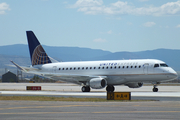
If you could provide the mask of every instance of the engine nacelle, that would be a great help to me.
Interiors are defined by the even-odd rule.
[[[100,89],[104,88],[107,84],[107,83],[106,79],[102,78],[95,78],[91,79],[89,83],[90,83],[90,87],[94,89]]]
[[[130,88],[139,88],[143,86],[143,83],[129,83],[124,85],[128,86]]]

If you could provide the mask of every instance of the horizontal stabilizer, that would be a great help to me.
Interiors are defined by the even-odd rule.
[[[11,61],[16,67],[22,71],[26,72],[26,70],[17,64],[15,62]]]
[[[11,61],[17,68],[24,72],[35,71],[39,71],[39,69],[35,68],[31,67],[33,68],[29,67],[24,67],[20,66],[14,62],[12,61]]]

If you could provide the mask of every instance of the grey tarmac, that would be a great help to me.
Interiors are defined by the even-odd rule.
[[[137,102],[64,102],[56,101],[58,102],[52,101],[0,101],[0,114],[1,120],[5,120],[9,119],[14,120],[20,119],[27,120],[34,119],[39,120],[43,119],[51,120],[49,119],[68,120],[121,120],[137,120],[141,119],[146,120],[179,120],[180,116],[180,101],[159,101]]]
[[[27,120],[36,119],[40,120],[43,119],[50,120],[48,119],[73,120],[133,120],[137,120],[141,119],[146,120],[179,120],[180,116],[180,86],[158,86],[160,92],[156,93],[151,92],[153,86],[144,86],[141,88],[135,89],[131,89],[125,86],[116,86],[116,91],[127,91],[132,93],[132,100],[154,100],[152,101],[144,101],[138,102],[134,101],[118,102],[114,102],[110,101],[106,102],[72,102],[50,101],[16,101],[12,100],[8,101],[0,101],[0,120],[15,120],[20,119]],[[106,93],[104,89],[100,90],[92,90],[92,92],[88,94],[87,93],[83,93],[79,90],[82,87],[71,84],[43,84],[37,83],[33,84],[19,83],[5,83],[1,84],[0,82],[0,96],[11,95],[19,95],[24,96],[28,94],[35,95],[41,95],[59,97],[101,97],[105,98]],[[39,86],[38,85],[42,86],[42,91],[25,91],[27,85]]]

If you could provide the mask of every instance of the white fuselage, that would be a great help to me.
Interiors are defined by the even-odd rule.
[[[87,76],[94,77],[92,76],[98,77],[96,76],[106,77],[107,83],[109,85],[117,85],[124,84],[132,82],[152,82],[150,83],[156,82],[169,81],[174,79],[177,78],[177,73],[170,67],[166,66],[166,65],[163,61],[152,59],[143,59],[139,60],[119,60],[105,61],[101,61],[71,62],[61,62],[55,63],[45,64],[41,66],[35,66],[40,69],[40,74],[46,76],[52,76],[50,75],[56,76],[57,80],[62,80],[64,81],[78,83],[78,81],[88,81],[90,80],[85,77]],[[154,65],[156,64],[157,66]],[[82,78],[84,77],[85,79]]]

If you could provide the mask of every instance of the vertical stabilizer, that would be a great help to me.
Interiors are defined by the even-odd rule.
[[[27,35],[28,42],[30,55],[31,59],[32,66],[36,65],[40,65],[50,63],[52,63],[50,59],[41,45],[35,35],[32,31],[26,31]]]

